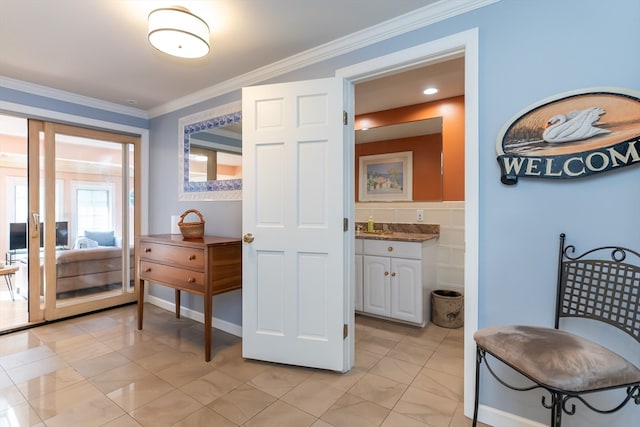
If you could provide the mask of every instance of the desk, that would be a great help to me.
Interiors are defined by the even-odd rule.
[[[3,276],[7,285],[12,301],[15,301],[15,297],[11,281],[11,277],[15,275],[15,274],[19,269],[19,265],[7,265],[0,269],[0,275]]]
[[[167,286],[175,289],[176,317],[180,318],[180,291],[185,291],[204,296],[204,325],[205,359],[208,363],[211,358],[211,337],[213,296],[222,293],[242,288],[242,248],[240,239],[214,236],[205,236],[201,239],[184,240],[182,235],[163,234],[157,235],[139,236],[136,257],[139,277],[138,290],[138,329],[141,330],[143,325],[144,288],[145,280]]]

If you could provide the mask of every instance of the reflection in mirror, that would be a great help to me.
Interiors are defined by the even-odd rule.
[[[355,134],[356,174],[356,201],[359,201],[358,187],[359,171],[359,157],[380,154],[411,151],[413,160],[413,201],[439,201],[443,200],[442,139],[442,116],[433,118],[356,130]]]
[[[242,145],[242,131],[240,123],[234,123],[222,127],[209,129],[190,135],[189,166],[189,182],[197,182],[219,180],[242,179],[242,159],[241,155]]]
[[[241,133],[241,102],[236,102],[179,119],[179,187],[178,196],[179,200],[241,200],[242,176],[241,170],[242,166],[241,153],[242,142]]]

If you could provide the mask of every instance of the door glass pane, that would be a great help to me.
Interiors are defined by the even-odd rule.
[[[56,213],[56,232],[64,230],[64,239],[59,241],[56,233],[55,252],[55,263],[56,299],[58,307],[131,293],[134,274],[131,269],[134,265],[132,248],[133,220],[129,218],[133,211],[129,207],[129,188],[133,178],[129,166],[134,152],[133,145],[86,137],[55,133],[55,178],[65,184],[55,189],[56,202],[62,206],[61,211]]]
[[[0,331],[14,328],[28,323],[28,294],[27,253],[27,239],[26,220],[28,212],[27,171],[27,120],[22,118],[0,115],[0,201],[0,219],[0,274],[0,321]]]

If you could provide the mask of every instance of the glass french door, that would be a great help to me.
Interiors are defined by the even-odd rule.
[[[29,120],[29,172],[28,219],[29,321],[52,320],[136,301],[135,287],[134,237],[139,231],[140,217],[134,196],[139,193],[139,185],[140,137],[35,120]]]

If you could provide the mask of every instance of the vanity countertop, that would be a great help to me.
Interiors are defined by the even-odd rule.
[[[438,238],[439,234],[412,233],[406,232],[377,233],[360,232],[355,232],[355,238],[358,239],[383,240],[395,241],[418,242],[422,242]]]

